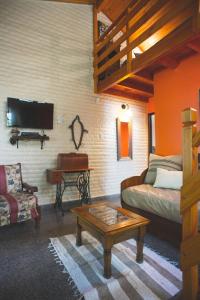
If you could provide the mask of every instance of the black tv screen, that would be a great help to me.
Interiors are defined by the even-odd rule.
[[[41,103],[34,101],[25,101],[13,98],[7,98],[7,126],[10,127],[28,128],[41,129],[53,129],[53,114],[54,106],[53,104],[45,103]]]

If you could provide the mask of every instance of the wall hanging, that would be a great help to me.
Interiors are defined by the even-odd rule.
[[[79,115],[77,115],[72,122],[72,124],[68,127],[71,129],[72,135],[72,140],[74,143],[76,151],[77,150],[79,149],[82,143],[84,133],[88,133],[88,130],[85,129],[83,124],[80,119]]]

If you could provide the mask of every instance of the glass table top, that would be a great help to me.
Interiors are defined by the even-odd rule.
[[[106,224],[109,225],[119,224],[120,223],[127,220],[132,219],[132,218],[122,214],[122,213],[115,209],[111,207],[109,207],[105,205],[99,205],[101,206],[89,208],[89,213],[94,216],[101,221]]]

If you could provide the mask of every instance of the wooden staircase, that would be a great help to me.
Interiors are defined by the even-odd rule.
[[[200,234],[198,231],[198,203],[200,200],[200,171],[198,171],[198,148],[200,145],[200,131],[197,131],[196,125],[197,119],[197,111],[193,109],[186,109],[183,113],[183,168],[184,182],[181,191],[181,211],[183,223],[182,231],[183,233],[183,240],[181,246],[181,266],[183,273],[183,300],[198,300],[198,291],[199,287],[198,280],[198,265],[200,262]]]
[[[121,14],[111,25],[100,38],[98,34],[97,17],[102,1],[98,1],[94,8],[94,89],[96,93],[113,95],[126,98],[146,101],[154,95],[154,89],[153,82],[154,74],[168,68],[176,68],[183,59],[200,52],[200,0],[139,0],[135,1],[131,1]]]

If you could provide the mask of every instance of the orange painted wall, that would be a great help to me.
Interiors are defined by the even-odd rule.
[[[148,113],[152,113],[155,112],[155,102],[153,98],[152,98],[150,99],[149,100],[147,106],[147,111]]]
[[[148,107],[149,112],[155,111],[156,117],[156,153],[160,155],[164,155],[177,154],[181,153],[182,147],[182,135],[181,112],[184,109],[190,106],[199,110],[199,100],[200,78],[200,55],[196,55],[184,61],[174,70],[168,69],[155,75],[154,81],[155,85],[154,97],[152,98]]]
[[[129,130],[128,123],[126,122],[121,122],[121,144],[120,153],[121,157],[128,157],[129,153]]]

